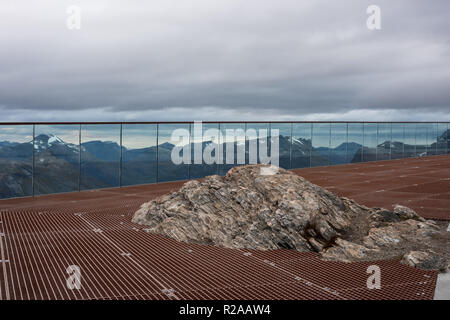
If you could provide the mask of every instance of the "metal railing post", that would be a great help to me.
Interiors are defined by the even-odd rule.
[[[438,128],[438,123],[436,123],[435,137],[436,139],[436,146],[435,155],[438,155],[438,142],[439,138],[438,136],[438,132],[439,126]]]
[[[310,126],[311,135],[310,138],[310,161],[309,165],[311,165],[308,167],[312,167],[312,153],[313,137],[313,124],[311,121]]]
[[[159,179],[159,122],[156,126],[156,173],[155,182],[158,183]]]
[[[187,166],[188,175],[188,179],[190,179],[191,175],[190,171],[190,167],[193,160],[192,149],[191,141],[192,131],[192,123],[189,123],[189,149],[188,149],[190,154],[189,156],[190,160],[187,165],[188,167]]]
[[[218,138],[217,136],[218,141],[218,145],[216,150],[217,154],[215,155],[216,161],[216,172],[217,176],[219,174],[220,158],[221,153],[220,151],[221,147],[220,142],[221,142],[220,138],[221,134],[221,126],[219,122],[218,124]]]
[[[123,163],[122,154],[123,154],[122,150],[123,148],[122,139],[123,131],[122,133],[123,128],[123,124],[121,122],[120,127],[120,152],[119,169],[119,189],[122,185],[122,167]]]
[[[378,146],[379,142],[378,144],[379,136],[379,123],[375,124],[377,125],[376,136],[376,159],[374,160],[378,160]]]
[[[245,155],[244,163],[247,164],[248,164],[247,161],[247,156],[248,152],[247,147],[247,122],[245,122],[244,125],[244,157]],[[237,145],[236,147],[236,152],[237,150]],[[237,161],[237,158],[236,159]]]
[[[447,122],[447,130],[445,130],[445,154],[448,154],[448,140],[450,140],[448,137],[448,133],[449,125]]]
[[[271,132],[271,127],[272,129],[271,123],[269,123],[268,128],[268,135],[266,139],[266,145],[267,151],[266,149],[266,154],[269,155],[269,152],[271,157],[271,143],[272,145],[271,137],[272,139]],[[259,148],[259,145],[258,146]]]
[[[292,169],[292,154],[293,138],[293,122],[291,122],[290,133],[290,146],[289,163],[289,169]]]
[[[348,142],[349,144],[348,139],[348,121],[346,124],[346,162],[350,161],[349,160],[348,157],[349,159],[348,152]]]
[[[328,156],[328,167],[331,163],[331,138],[332,140],[331,135],[331,128],[332,126],[330,121],[329,126],[329,139]]]
[[[393,145],[392,140],[392,121],[390,124],[390,132],[389,147],[389,160],[392,160],[392,143]]]
[[[78,164],[78,190],[80,193],[81,189],[81,155],[82,151],[81,140],[81,134],[82,126],[80,122],[79,127],[79,135],[78,139],[79,147]]]
[[[364,149],[365,143],[364,145],[365,141],[365,124],[363,121],[362,126],[362,141],[361,158],[361,162],[364,162]]]
[[[402,133],[403,131],[402,140],[402,159],[405,158],[405,146],[406,138],[405,129],[405,125],[403,122],[403,128]]]
[[[414,133],[415,140],[414,143],[414,157],[417,157],[417,125],[419,124],[415,123],[414,130],[415,128]]]
[[[32,168],[32,197],[36,196],[35,195],[35,124],[33,124],[32,129]]]

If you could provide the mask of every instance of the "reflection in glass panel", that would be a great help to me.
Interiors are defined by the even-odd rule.
[[[35,194],[49,194],[53,193],[78,191],[79,175],[79,125],[35,125],[35,168]]]
[[[343,164],[348,162],[347,152],[349,147],[347,140],[347,123],[331,123],[331,137],[330,164]],[[351,149],[350,152],[354,152]]]
[[[222,140],[221,140],[223,151],[222,162],[219,166],[219,174],[224,175],[232,168],[236,166],[243,165],[238,163],[238,152],[243,153],[240,156],[245,163],[245,124],[241,123],[221,123],[220,128],[222,136]],[[227,130],[229,131],[227,136]]]
[[[311,133],[312,123],[294,123],[292,130],[292,168],[301,168],[310,167],[310,152],[312,147],[311,144]]]
[[[32,196],[32,168],[33,146],[32,142],[33,138],[33,125],[0,125],[0,198]]]
[[[446,145],[447,150],[447,154],[450,154],[450,123],[447,123],[447,135],[446,133],[447,139],[447,147]]]
[[[406,158],[411,157],[415,157],[416,155],[416,128],[417,124],[415,123],[406,123],[404,124],[405,132],[404,136],[405,138],[404,153],[404,157]]]
[[[156,145],[157,135],[157,124],[123,124],[122,131],[122,186],[153,183],[156,182],[156,171],[157,149]]]
[[[194,164],[194,152],[196,147],[201,148],[202,152],[202,155],[206,148],[212,148],[206,150],[211,150],[211,157],[214,158],[216,157],[215,151],[219,143],[218,138],[213,136],[218,132],[212,132],[212,134],[208,134],[208,129],[214,129],[218,130],[218,123],[214,124],[202,123],[202,137],[196,137],[194,134],[192,137],[192,147],[191,151],[192,155],[192,163],[190,167],[190,178],[194,179],[217,174],[218,172],[218,163],[208,164],[205,161],[204,156],[202,156],[202,160],[202,164]],[[194,130],[194,125],[191,130]]]
[[[119,187],[120,157],[120,124],[91,125],[82,125],[81,136],[81,181],[80,190],[113,187]]]
[[[179,164],[174,163],[171,158],[172,149],[176,146],[183,147],[185,145],[182,140],[178,141],[172,141],[172,132],[178,129],[183,129],[189,132],[190,128],[190,124],[160,124],[158,130],[158,182],[182,180],[187,180],[189,177],[190,164],[183,163]],[[182,149],[179,154],[180,156],[184,155]],[[193,162],[193,157],[190,161]]]
[[[290,169],[290,165],[291,159],[290,157],[291,153],[291,123],[271,123],[270,128],[271,126],[271,133],[274,130],[278,130],[279,134],[279,167],[286,169]],[[274,137],[271,136],[272,142]]]
[[[362,147],[363,147],[363,123],[348,123],[348,143],[347,158],[347,162],[352,163],[362,162],[363,151]]]
[[[428,123],[426,124],[427,130],[427,144],[426,146],[427,150],[427,154],[428,156],[437,154],[437,142],[438,138],[437,129],[437,124],[435,123]]]
[[[267,152],[269,152],[270,144],[269,139],[270,135],[269,131],[270,125],[267,123],[247,123],[246,142],[246,164],[253,163],[260,163],[259,154],[260,154],[259,149],[260,145],[266,148],[264,155],[265,154],[271,154]],[[265,139],[263,136],[263,132],[259,130],[265,130],[266,134]]]
[[[417,123],[416,128],[416,156],[419,157],[423,157],[427,155],[427,137],[428,125],[425,123]]]
[[[388,160],[390,159],[391,145],[391,124],[389,123],[378,123],[377,126],[378,126],[377,133],[377,150],[376,154],[377,156],[377,160]]]
[[[371,161],[375,161],[377,157],[376,152],[377,154],[377,123],[364,123],[364,139],[363,158],[363,162]]]
[[[447,152],[447,138],[448,132],[447,127],[447,123],[438,123],[437,126],[437,154],[446,154]]]
[[[404,146],[405,141],[404,134],[405,132],[403,123],[392,123],[392,134],[391,155],[391,159],[400,159],[404,157]]]
[[[330,147],[330,135],[331,123],[313,123],[312,136],[312,146],[311,163],[311,167],[320,166],[324,166],[329,165]]]

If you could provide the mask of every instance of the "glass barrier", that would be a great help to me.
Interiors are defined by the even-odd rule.
[[[193,133],[192,137],[195,137],[192,143],[191,151],[192,153],[192,163],[190,167],[190,178],[195,179],[200,178],[211,175],[214,175],[218,173],[218,166],[215,160],[219,156],[216,152],[220,146],[218,134],[219,126],[218,124],[202,124],[202,132],[197,134]],[[194,158],[196,148],[201,151],[202,158],[200,163],[194,162],[195,156]],[[208,154],[210,160],[205,160],[204,154]],[[194,125],[191,130],[194,130]],[[201,135],[201,137],[197,136]]]
[[[447,151],[447,154],[450,154],[450,123],[447,123],[447,130],[445,136],[446,134],[447,139],[447,143],[446,147]]]
[[[405,139],[404,152],[404,156],[405,158],[412,157],[416,157],[416,130],[417,124],[415,123],[405,123],[404,125],[405,131],[405,135],[404,133]]]
[[[119,187],[120,177],[120,125],[116,124],[100,125],[92,125],[88,124],[81,127],[81,163],[80,190],[114,187]]]
[[[330,157],[330,165],[343,164],[348,163],[348,159],[347,154],[349,145],[348,144],[347,123],[331,123]]]
[[[437,128],[437,124],[435,123],[427,123],[427,144],[426,146],[427,150],[427,154],[428,156],[437,154],[437,143],[438,137]]]
[[[405,137],[405,124],[401,123],[392,123],[392,138],[391,151],[390,149],[391,155],[391,159],[400,159],[404,157]]]
[[[122,159],[121,182],[122,186],[133,185],[156,183],[157,163],[157,124],[123,124],[122,129]]]
[[[274,130],[278,130],[279,136],[278,134],[279,162],[279,167],[286,169],[291,169],[291,133],[292,127],[290,123],[270,123],[271,134]],[[271,136],[271,142],[273,139],[277,136]]]
[[[445,134],[442,135],[447,137],[447,141],[446,146],[447,154],[450,154],[450,123],[447,123],[447,130]]]
[[[312,140],[311,163],[311,167],[322,166],[326,166],[330,163],[329,159],[330,155],[330,145],[331,135],[330,137],[331,129],[331,123],[313,123],[312,128]]]
[[[35,171],[34,180],[34,189],[36,195],[78,191],[79,177],[80,172],[79,163],[79,125],[36,125],[34,143],[35,147],[34,164]]]
[[[363,154],[362,156],[363,162],[374,161],[377,159],[377,149],[378,151],[377,144],[378,140],[377,136],[378,130],[378,125],[375,123],[364,123],[364,132],[363,137],[364,141]]]
[[[347,162],[350,163],[357,163],[362,161],[364,140],[363,135],[364,129],[364,125],[361,123],[348,123],[348,139]]]
[[[391,124],[389,123],[378,123],[377,126],[377,150],[376,152],[377,160],[390,160],[391,158],[391,145],[392,139]]]
[[[23,197],[33,195],[33,125],[0,125],[0,198]]]
[[[179,157],[183,156],[183,150],[188,149],[187,153],[192,145],[193,141],[185,141],[181,138],[175,140],[174,142],[171,138],[173,132],[178,129],[183,130],[189,133],[191,129],[191,124],[158,124],[158,145],[157,168],[157,181],[160,182],[183,180],[189,179],[190,175],[190,169],[191,165],[188,163],[175,164],[171,158],[172,151],[174,147],[178,147],[179,151],[177,153]],[[186,146],[186,142],[188,146],[184,149],[181,147]]]
[[[194,123],[163,124],[56,124],[16,125],[0,124],[0,198],[20,197],[90,189],[146,184],[168,181],[184,180],[216,174],[224,175],[232,167],[246,163],[261,163],[261,156],[269,157],[272,145],[277,137],[279,144],[279,165],[283,168],[303,168],[369,161],[440,155],[450,153],[449,123],[344,123],[335,122],[319,123],[310,122],[296,123],[203,123],[199,137],[193,138]],[[194,152],[196,146],[201,152],[201,164],[194,164]],[[278,136],[270,136],[271,130],[278,130]],[[267,137],[262,137],[262,129],[266,129]],[[183,130],[175,133],[176,128]],[[208,153],[211,157],[204,159]]]
[[[418,123],[416,126],[416,156],[419,157],[423,157],[427,155],[427,145],[428,125],[425,123]]]
[[[253,164],[260,163],[260,147],[262,147],[261,152],[265,152],[263,154],[268,155],[270,131],[270,124],[266,123],[247,123],[246,128],[246,164]],[[260,131],[265,129],[265,138],[262,137],[264,131]]]
[[[307,168],[311,166],[311,154],[312,146],[311,142],[312,132],[312,123],[294,123],[292,130],[292,163],[291,167],[295,169],[296,168]]]
[[[447,152],[447,140],[448,128],[448,124],[446,123],[438,123],[437,126],[437,154],[439,155],[446,154]]]
[[[244,123],[220,123],[220,129],[222,136],[223,152],[221,164],[219,166],[219,174],[224,175],[232,168],[236,166],[241,165],[245,162],[246,157],[245,152],[245,129],[246,127]]]

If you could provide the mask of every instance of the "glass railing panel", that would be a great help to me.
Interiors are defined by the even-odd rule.
[[[172,139],[172,134],[175,130],[180,129],[186,133],[190,134],[191,125],[187,123],[185,124],[159,124],[158,133],[158,182],[185,180],[189,179],[190,163],[194,161],[191,157],[191,162],[178,164],[173,162],[171,157],[173,148],[179,146],[177,154],[181,157],[183,156],[183,150],[189,151],[192,141],[186,143],[185,139],[181,138]]]
[[[404,124],[405,132],[405,139],[404,152],[404,156],[405,158],[412,157],[416,157],[416,130],[417,124],[415,123],[406,123]]]
[[[447,146],[446,150],[447,148],[447,154],[450,154],[450,123],[447,123],[447,131],[446,135],[447,139],[447,143],[446,148]]]
[[[210,164],[206,163],[204,155],[206,149],[207,154],[211,156],[211,162],[216,158],[216,152],[214,152],[220,148],[219,138],[217,136],[219,125],[216,123],[202,123],[202,133],[200,137],[197,136],[193,130],[192,150],[191,148],[192,155],[192,159],[194,159],[194,154],[196,146],[197,147],[202,150],[202,164],[196,164],[193,160],[190,169],[190,178],[194,179],[201,178],[206,176],[218,174],[218,166],[217,162]],[[217,154],[217,159],[218,159],[220,151]],[[213,131],[207,131],[211,129]]]
[[[278,130],[279,136],[278,134],[279,167],[286,169],[291,169],[291,131],[292,127],[291,123],[271,123],[270,127],[271,129],[271,143],[277,136],[272,136],[273,130]]]
[[[310,159],[311,161],[311,151],[312,147],[311,143],[312,123],[293,123],[292,133],[292,168],[307,168],[311,166]]]
[[[79,141],[80,125],[35,125],[35,168],[34,187],[36,195],[78,191],[79,177],[80,170],[79,163]]]
[[[362,161],[363,153],[363,123],[348,123],[348,140],[347,163],[357,163]]]
[[[324,166],[329,165],[330,147],[330,142],[331,138],[330,134],[331,124],[329,123],[313,123],[312,136],[312,146],[311,163],[311,167]]]
[[[331,129],[330,162],[331,165],[348,163],[347,151],[354,154],[355,150],[347,143],[347,123],[331,123]]]
[[[389,123],[378,123],[377,126],[378,126],[377,133],[377,150],[376,154],[377,156],[377,160],[390,160],[391,146],[391,124]]]
[[[391,159],[400,159],[404,157],[404,153],[405,139],[404,135],[405,133],[405,124],[401,123],[392,123],[392,134],[391,155]]]
[[[0,125],[0,199],[14,197],[23,197],[32,195],[32,176],[33,170],[32,166],[33,152],[33,125]]]
[[[134,185],[156,183],[157,167],[156,163],[157,159],[157,124],[123,124],[122,129],[122,160],[121,185],[125,186],[130,185]]]
[[[88,124],[81,127],[81,171],[80,190],[114,187],[119,187],[120,169],[120,125],[116,124],[110,124],[94,125]]]
[[[236,166],[242,165],[246,158],[245,153],[245,123],[220,123],[220,129],[222,136],[221,144],[223,149],[222,160],[222,164],[219,165],[219,174],[224,175],[232,168]]]
[[[447,127],[447,123],[438,123],[437,126],[437,154],[441,155],[442,154],[446,154],[447,152],[447,138],[448,132]]]
[[[246,126],[246,163],[249,164],[255,163],[260,163],[259,153],[260,153],[259,149],[261,145],[264,148],[267,148],[263,151],[268,154],[270,146],[270,125],[267,123],[247,123]],[[256,149],[256,154],[254,153]],[[264,133],[265,131],[265,137]]]
[[[377,123],[364,123],[364,141],[363,158],[363,162],[374,161],[377,159]]]
[[[427,130],[427,144],[426,146],[427,150],[427,154],[428,156],[435,155],[437,154],[437,150],[438,132],[437,124],[435,123],[428,123],[426,124]]]
[[[424,123],[417,123],[416,130],[416,156],[419,157],[423,157],[427,155],[427,141],[428,129],[428,124]]]

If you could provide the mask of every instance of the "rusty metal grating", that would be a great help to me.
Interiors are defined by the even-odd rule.
[[[0,202],[0,300],[13,299],[119,299],[123,300],[136,299],[308,299],[433,299],[437,272],[419,270],[405,266],[396,261],[383,261],[352,263],[321,261],[316,253],[303,253],[286,249],[266,251],[230,249],[183,243],[147,232],[146,227],[131,223],[131,217],[141,204],[161,193],[157,185],[127,188],[85,192],[27,199],[14,199]],[[377,264],[381,268],[382,286],[380,290],[366,288],[367,266]],[[69,290],[66,284],[68,275],[66,268],[71,265],[80,266],[82,274],[82,285],[80,290]],[[378,173],[388,166],[387,160],[381,168],[372,163],[372,172]],[[324,184],[329,183],[336,185],[339,175],[335,174],[332,182],[322,179]],[[313,169],[310,174],[320,173],[328,168]],[[428,193],[427,197],[439,199],[439,194]],[[340,166],[343,175],[348,173],[347,166]],[[395,191],[392,198],[408,193]],[[170,184],[166,184],[164,193],[171,190]],[[412,183],[414,179],[408,178],[404,183]],[[428,179],[421,178],[420,182],[427,183]],[[354,167],[364,168],[365,164]],[[434,158],[426,163],[433,163]]]

